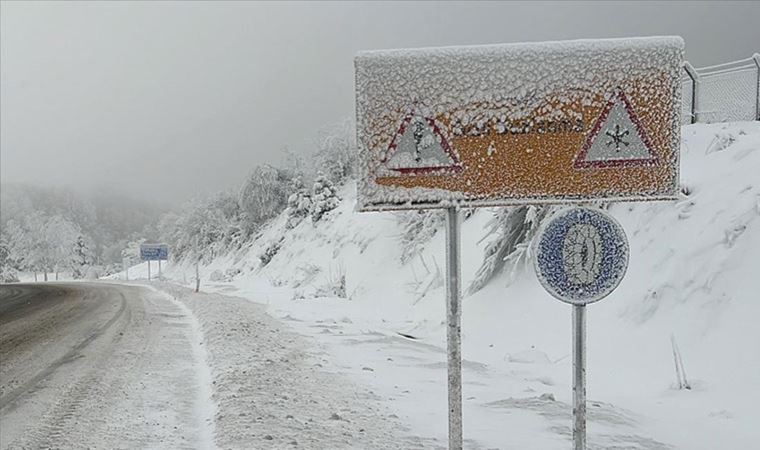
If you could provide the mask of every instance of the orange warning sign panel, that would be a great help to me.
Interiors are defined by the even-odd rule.
[[[453,203],[468,206],[580,202],[592,200],[654,200],[675,198],[678,188],[678,154],[680,142],[680,76],[683,48],[682,39],[666,37],[522,44],[473,47],[364,52],[356,57],[357,107],[357,138],[360,155],[359,210],[446,207]]]

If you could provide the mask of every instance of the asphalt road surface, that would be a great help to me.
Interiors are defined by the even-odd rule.
[[[192,344],[196,338],[185,310],[165,297],[146,288],[95,283],[41,283],[0,285],[0,448],[176,448],[201,447],[210,437],[204,418],[202,393],[207,391],[195,374],[200,363],[193,355]]]

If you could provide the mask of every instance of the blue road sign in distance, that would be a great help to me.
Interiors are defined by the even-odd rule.
[[[616,220],[601,210],[582,207],[574,207],[561,210],[555,214],[539,233],[535,246],[535,268],[539,281],[550,294],[561,301],[576,305],[584,305],[601,300],[615,289],[621,281],[627,269],[629,254],[628,242],[623,229]]]
[[[168,260],[168,245],[164,244],[140,244],[140,256],[141,260],[145,261],[158,260]]]

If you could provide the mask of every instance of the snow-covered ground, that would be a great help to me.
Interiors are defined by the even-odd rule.
[[[193,316],[183,304],[166,295],[130,286],[99,285],[87,283],[20,285],[3,286],[3,301],[25,302],[4,313],[0,331],[0,449],[57,448],[213,448],[215,406],[199,329]]]
[[[760,376],[760,326],[760,277],[760,122],[684,126],[681,169],[684,194],[678,202],[614,204],[609,211],[623,224],[631,244],[630,268],[621,285],[610,297],[588,308],[588,352],[589,438],[590,448],[675,449],[755,448],[760,440]],[[444,263],[444,233],[440,229],[419,254],[403,265],[399,240],[401,229],[393,213],[355,213],[355,185],[343,188],[341,205],[316,225],[307,219],[293,229],[285,231],[286,216],[277,217],[250,247],[201,267],[202,290],[237,295],[267,306],[267,311],[299,333],[314,338],[324,353],[322,365],[367,387],[426,447],[446,445],[445,306],[441,273]],[[530,268],[521,268],[513,275],[505,273],[463,301],[464,406],[465,447],[472,448],[564,449],[569,446],[571,419],[570,307],[554,300],[543,291]],[[463,223],[463,286],[467,286],[482,261],[484,228],[493,211],[481,208]],[[691,390],[676,390],[671,335],[680,347]],[[169,263],[163,275],[173,283],[191,285],[195,269],[188,264]],[[263,268],[259,256],[278,242],[280,248]],[[346,299],[331,296],[345,274]],[[145,277],[145,264],[131,268],[130,277]],[[227,274],[227,281],[210,282],[221,274]],[[249,365],[262,364],[252,355]]]

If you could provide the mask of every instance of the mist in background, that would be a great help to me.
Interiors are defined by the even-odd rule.
[[[40,3],[2,2],[0,14],[0,176],[3,182],[70,187],[77,190],[118,192],[148,202],[171,206],[193,197],[238,186],[254,166],[283,161],[285,147],[296,153],[311,153],[319,130],[353,115],[353,56],[359,50],[371,49],[655,35],[681,35],[687,43],[687,59],[697,67],[748,57],[758,49],[760,2],[622,3],[574,2],[526,3],[315,3],[129,2]]]

